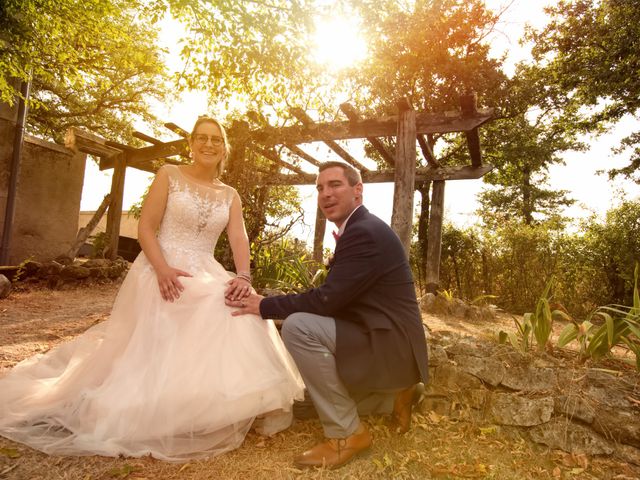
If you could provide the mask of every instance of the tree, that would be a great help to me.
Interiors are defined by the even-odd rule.
[[[141,4],[127,0],[88,0],[81,2],[70,0],[5,0],[0,8],[0,23],[4,26],[0,36],[0,100],[12,104],[16,97],[16,88],[11,79],[32,81],[28,127],[29,132],[61,142],[67,127],[82,126],[110,139],[129,140],[134,118],[153,123],[155,119],[149,109],[150,99],[163,100],[166,94],[162,53],[156,44],[157,30],[140,16]]]
[[[640,3],[626,0],[576,0],[569,2],[564,0],[546,11],[553,19],[541,32],[529,31],[528,39],[535,41],[533,52],[534,58],[544,69],[544,77],[549,87],[561,90],[566,93],[566,107],[576,109],[580,106],[590,107],[584,125],[596,131],[628,114],[635,115],[640,107],[640,9]],[[640,132],[634,132],[625,139],[621,146],[635,148],[629,165],[622,169],[609,171],[611,176],[621,174],[640,183]]]

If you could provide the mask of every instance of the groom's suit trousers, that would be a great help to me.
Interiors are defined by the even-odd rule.
[[[296,312],[287,317],[282,325],[282,339],[296,363],[318,414],[327,438],[344,438],[354,433],[359,425],[359,415],[391,413],[393,406],[395,392],[371,392],[356,394],[349,392],[338,375],[335,356],[336,348],[336,328],[334,318],[303,312]]]

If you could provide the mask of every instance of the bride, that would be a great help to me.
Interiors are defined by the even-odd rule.
[[[83,335],[43,355],[37,355],[18,364],[0,382],[0,435],[50,454],[70,455],[139,456],[148,455],[171,462],[215,455],[239,447],[255,419],[260,417],[259,433],[272,434],[290,425],[292,400],[302,398],[303,383],[272,322],[255,316],[233,317],[223,298],[241,299],[250,293],[249,246],[238,193],[218,179],[229,149],[224,128],[213,118],[199,117],[189,140],[193,158],[192,165],[161,167],[145,200],[139,224],[139,240],[143,251],[135,260],[117,295],[110,318],[86,331]],[[219,235],[226,228],[237,272],[233,278],[212,256]]]

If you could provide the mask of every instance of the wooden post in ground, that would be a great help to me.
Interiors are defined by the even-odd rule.
[[[84,243],[91,234],[109,206],[111,198],[111,194],[106,194],[101,204],[86,226],[79,229],[75,242],[65,255],[69,259],[73,260]]]
[[[316,262],[322,263],[323,259],[323,241],[326,229],[326,218],[318,205],[316,213],[316,219],[314,233],[314,238],[313,257]]]
[[[111,198],[110,204],[108,209],[106,231],[107,249],[104,256],[112,260],[116,259],[118,251],[119,236],[123,202],[123,198],[127,158],[125,151],[114,157],[114,169],[110,194]]]
[[[442,231],[444,204],[445,180],[437,180],[433,182],[428,230],[427,258],[426,267],[426,276],[425,281],[427,293],[436,293],[439,287],[439,272],[441,252]]]
[[[397,138],[394,181],[394,194],[391,226],[402,242],[408,257],[410,249],[413,217],[413,205],[416,162],[416,114],[408,99],[404,98],[398,102],[399,113],[397,127]]]

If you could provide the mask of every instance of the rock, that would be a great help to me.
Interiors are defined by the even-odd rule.
[[[455,367],[447,364],[448,365],[442,365],[436,368],[433,383],[434,383],[451,392],[455,392],[470,388],[481,388],[482,384],[480,380],[473,375],[466,373]]]
[[[82,266],[72,265],[66,265],[62,270],[60,274],[63,278],[72,279],[82,279],[86,278],[90,276],[90,269]]]
[[[65,266],[71,265],[73,263],[73,259],[65,255],[61,255],[57,257],[56,256],[55,261],[58,263]]]
[[[506,370],[502,379],[502,385],[510,389],[528,392],[551,390],[557,386],[557,377],[554,369],[548,368],[513,367]]]
[[[107,267],[111,266],[111,261],[107,259],[91,259],[84,262],[83,266],[87,268],[103,267]]]
[[[590,424],[594,421],[595,409],[594,405],[579,395],[562,395],[557,397],[556,398],[554,407],[555,411],[567,417],[571,420],[575,419]]]
[[[472,305],[468,307],[465,318],[473,322],[477,322],[482,320],[482,312],[480,307]]]
[[[59,275],[64,266],[59,263],[54,261],[49,261],[51,262],[46,262],[42,264],[41,268],[38,270],[37,275],[41,278],[46,278],[52,275]]]
[[[10,281],[5,275],[1,274],[0,274],[0,298],[5,298],[10,294],[12,286]]]
[[[436,295],[432,293],[428,293],[426,294],[420,298],[419,303],[422,310],[426,312],[431,312],[435,303]]]
[[[534,398],[530,398],[522,397],[514,394],[498,393],[493,395],[490,408],[490,412],[495,422],[504,425],[533,426],[548,422],[550,420],[554,410],[554,401],[552,397]]]
[[[503,380],[505,373],[505,368],[501,362],[493,358],[487,358],[465,355],[458,355],[454,358],[456,363],[460,369],[475,376],[484,382],[494,386],[499,385]]]
[[[448,362],[447,354],[444,348],[440,345],[429,345],[429,366],[436,366],[444,364]]]
[[[590,455],[611,454],[614,452],[614,448],[600,435],[583,426],[571,422],[565,419],[555,419],[548,423],[534,427],[529,432],[531,439],[538,443],[542,443],[552,448],[558,448],[571,453],[581,453]]]
[[[631,445],[636,447],[640,447],[640,425],[638,422],[638,415],[636,411],[623,410],[623,409],[596,408],[595,420],[592,425],[594,429],[607,437],[619,442]]]
[[[454,316],[458,317],[465,318],[470,307],[462,300],[455,297],[451,302],[450,312]]]
[[[640,450],[634,447],[628,445],[620,444],[616,446],[616,454],[619,458],[628,463],[632,463],[636,465],[640,465]]]

